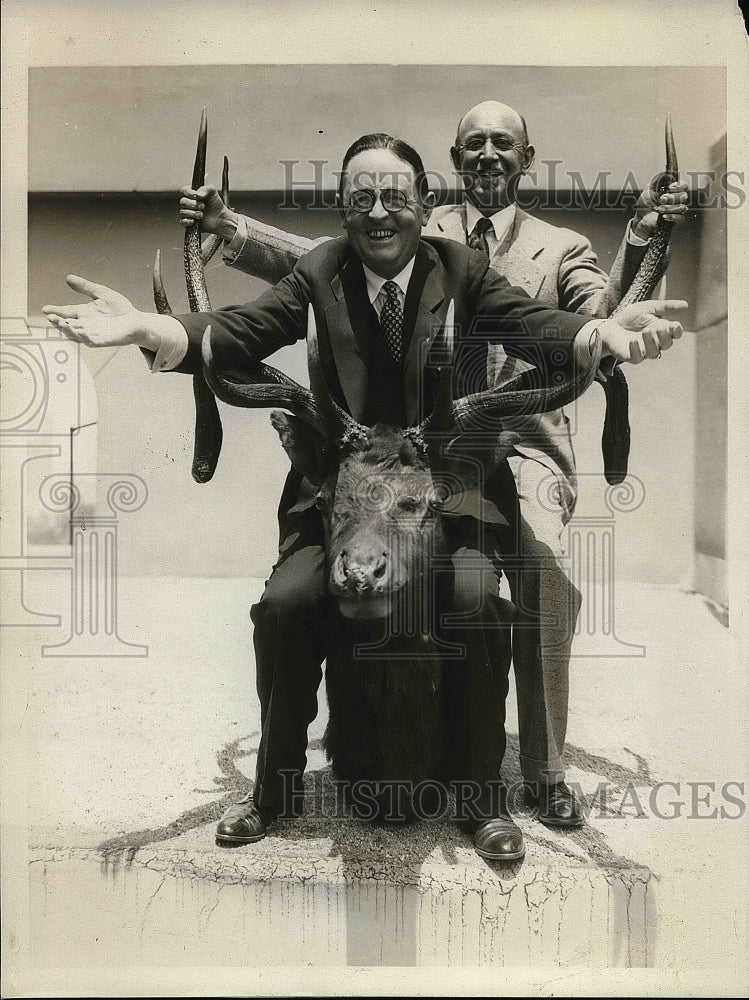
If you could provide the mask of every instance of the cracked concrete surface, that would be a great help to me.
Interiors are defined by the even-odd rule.
[[[40,966],[267,966],[413,966],[575,968],[647,967],[673,971],[720,966],[724,974],[740,974],[746,940],[746,818],[689,819],[693,782],[745,781],[744,711],[747,679],[731,654],[731,636],[709,613],[700,598],[667,588],[620,585],[616,594],[620,638],[647,646],[644,658],[586,658],[583,635],[573,662],[567,774],[589,798],[590,818],[582,830],[560,831],[543,827],[519,797],[516,812],[529,848],[524,862],[502,867],[478,859],[467,834],[449,819],[405,827],[363,824],[340,814],[320,746],[325,706],[311,729],[305,818],[274,824],[264,842],[237,849],[217,849],[212,831],[224,807],[250,788],[259,733],[253,685],[248,608],[261,586],[258,581],[192,580],[123,580],[121,633],[150,647],[147,660],[44,660],[29,630],[25,659],[28,680],[18,714],[28,764],[31,959]],[[168,590],[179,613],[155,625],[137,608],[157,606]],[[519,780],[512,690],[506,780]],[[696,811],[740,811],[715,792]],[[684,800],[681,819],[658,818],[652,806],[667,814],[677,799]]]

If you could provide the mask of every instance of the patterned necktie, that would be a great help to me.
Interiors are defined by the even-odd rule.
[[[486,233],[492,226],[491,220],[485,217],[481,217],[476,224],[468,239],[468,245],[471,249],[480,250],[489,260],[489,251]]]
[[[403,314],[399,300],[397,283],[389,279],[382,285],[387,297],[380,311],[380,324],[383,331],[386,343],[392,355],[397,362],[401,360],[403,341]]]

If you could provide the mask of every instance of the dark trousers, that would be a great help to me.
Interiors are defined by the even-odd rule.
[[[307,729],[317,712],[317,693],[336,606],[328,595],[322,523],[318,511],[312,508],[288,517],[283,523],[284,532],[277,561],[260,600],[251,610],[262,727],[253,800],[269,815],[299,814],[301,779],[306,763]],[[452,777],[479,789],[471,796],[480,812],[492,811],[490,784],[497,781],[505,748],[504,719],[511,651],[506,603],[498,595],[499,540],[495,529],[465,516],[446,523],[448,556],[435,571],[439,619],[435,632],[449,651],[445,657],[448,740]]]

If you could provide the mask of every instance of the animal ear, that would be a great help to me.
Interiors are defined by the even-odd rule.
[[[272,411],[270,417],[271,423],[279,435],[283,447],[290,459],[292,466],[300,472],[315,485],[319,485],[325,477],[325,444],[322,436],[304,420],[281,411]]]

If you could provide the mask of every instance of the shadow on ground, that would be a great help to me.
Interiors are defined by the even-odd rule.
[[[468,831],[448,818],[404,824],[376,822],[369,823],[350,817],[329,766],[305,774],[305,810],[302,819],[291,821],[278,820],[269,828],[269,835],[285,840],[330,840],[327,854],[360,867],[370,862],[380,865],[389,861],[413,872],[439,847],[447,866],[458,864],[457,849],[472,847]],[[140,849],[176,839],[189,831],[217,823],[225,809],[251,789],[252,783],[238,766],[238,761],[255,755],[259,733],[255,732],[225,744],[217,753],[218,776],[213,779],[215,788],[197,790],[212,795],[220,789],[221,797],[187,810],[161,826],[131,831],[103,841],[96,847],[105,866],[129,866]],[[513,797],[512,810],[523,826],[531,858],[535,844],[542,854],[602,869],[627,869],[650,873],[637,862],[613,851],[602,832],[587,823],[579,829],[550,831],[536,820],[537,811],[525,804],[521,791]],[[633,753],[636,767],[630,768],[570,744],[566,747],[567,764],[602,781],[612,799],[629,789],[653,785],[647,762]],[[517,737],[509,735],[503,773],[504,781],[512,788],[522,789]],[[524,863],[499,864],[484,862],[502,878],[513,879]],[[597,808],[600,815],[615,812],[595,795],[585,797],[589,809]],[[321,750],[320,740],[310,741],[310,750]],[[248,849],[246,844],[236,848],[220,848],[216,850]]]

